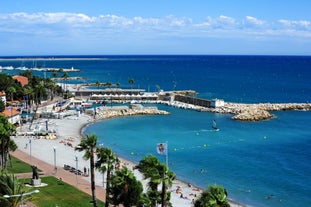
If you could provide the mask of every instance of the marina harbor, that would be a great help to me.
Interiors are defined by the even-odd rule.
[[[196,92],[192,90],[176,91],[170,91],[148,92],[142,89],[125,89],[117,88],[95,89],[90,89],[82,85],[76,85],[78,84],[66,86],[70,93],[74,94],[76,101],[77,99],[81,102],[73,101],[70,104],[78,104],[82,106],[92,106],[93,103],[103,103],[107,104],[112,103],[150,103],[163,104],[184,109],[196,110],[200,112],[207,112],[229,114],[233,114],[232,118],[233,120],[248,121],[259,121],[269,119],[275,117],[270,113],[273,111],[296,110],[311,110],[311,103],[268,103],[250,104],[226,102],[221,99],[213,99],[211,100],[195,97]]]

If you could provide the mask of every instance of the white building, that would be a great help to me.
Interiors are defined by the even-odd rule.
[[[222,107],[226,104],[225,103],[223,99],[213,99],[211,102],[211,107],[217,108],[218,107]]]
[[[4,91],[0,91],[0,98],[4,103],[6,106],[6,95]]]

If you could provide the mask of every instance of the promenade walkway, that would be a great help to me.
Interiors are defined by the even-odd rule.
[[[58,168],[55,172],[54,166],[51,165],[45,162],[34,157],[32,157],[32,162],[37,164],[38,169],[42,170],[42,175],[40,175],[40,177],[51,176],[53,176],[59,179],[60,178],[65,182],[77,188],[90,195],[91,195],[91,186],[89,182],[82,177],[84,176],[78,176],[78,184],[76,181],[76,176],[72,173],[63,169],[64,168]],[[16,152],[11,153],[11,155],[29,164],[29,154],[23,152],[19,150],[14,151]],[[100,186],[96,186],[96,198],[104,202],[105,200],[105,192],[104,188]],[[32,174],[33,173],[24,173],[15,175],[19,178],[31,178]],[[29,207],[35,207],[33,204],[29,203],[26,205]],[[90,199],[91,201],[91,196]]]

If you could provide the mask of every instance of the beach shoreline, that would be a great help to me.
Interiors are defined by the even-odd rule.
[[[58,168],[62,168],[66,164],[72,166],[79,165],[78,169],[82,171],[85,167],[89,172],[89,161],[85,161],[83,158],[83,152],[78,152],[74,151],[74,147],[80,143],[83,131],[88,125],[108,117],[100,116],[100,119],[96,119],[86,114],[77,114],[79,115],[66,117],[63,119],[47,119],[39,118],[33,123],[33,127],[40,128],[45,126],[47,120],[50,128],[56,132],[57,139],[38,139],[38,137],[32,136],[20,136],[14,137],[14,140],[18,146],[19,150],[29,154],[30,157],[33,156],[52,165],[56,165]],[[173,185],[170,189],[172,193],[171,196],[171,201],[173,206],[184,207],[188,207],[192,206],[193,199],[196,199],[203,190],[191,184],[176,178],[173,183]],[[97,188],[102,188],[106,185],[103,176],[100,172],[96,171],[96,179],[95,181]],[[132,170],[136,163],[120,157],[122,164]],[[143,180],[143,176],[136,170],[133,170],[135,175],[146,187],[146,181]],[[17,132],[29,131],[29,125],[24,125],[17,129]],[[246,206],[230,200],[230,205],[236,207]],[[90,182],[90,177],[84,177],[82,178]],[[76,156],[78,162],[74,161]],[[180,197],[181,193],[183,194],[183,198]],[[31,139],[31,147],[29,141]],[[37,163],[29,163],[33,165]],[[112,117],[118,117],[117,115]]]

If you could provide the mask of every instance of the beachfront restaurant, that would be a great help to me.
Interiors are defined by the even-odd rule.
[[[99,100],[118,101],[129,101],[133,100],[140,101],[154,101],[158,99],[158,95],[155,93],[149,93],[142,91],[144,90],[135,91],[135,93],[131,90],[132,91],[127,91],[123,90],[121,91],[117,91],[109,93],[99,94],[95,94],[95,93],[90,96],[90,100]]]

